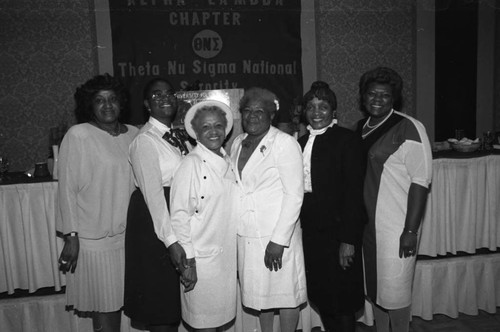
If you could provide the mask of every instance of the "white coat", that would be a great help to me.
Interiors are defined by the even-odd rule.
[[[238,246],[238,270],[242,294],[243,305],[257,310],[280,307],[295,307],[306,301],[306,287],[300,223],[298,219],[303,198],[303,166],[300,146],[293,137],[271,126],[269,131],[262,139],[242,170],[241,175],[236,171],[241,193],[239,197]],[[282,270],[270,272],[265,266],[264,261],[265,249],[269,241],[285,246]],[[242,134],[234,140],[231,151],[232,164],[237,166],[241,148],[241,143],[248,134]]]
[[[236,223],[232,200],[237,189],[235,176],[228,156],[221,158],[199,143],[197,147],[186,156],[175,173],[171,188],[171,197],[170,202],[172,226],[179,242],[185,250],[187,258],[195,257],[198,282],[193,290],[187,293],[181,292],[182,318],[186,323],[195,328],[208,328],[220,326],[232,320],[236,314],[236,290],[237,286],[236,271]]]

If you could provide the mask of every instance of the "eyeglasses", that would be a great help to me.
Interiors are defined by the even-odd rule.
[[[157,91],[153,91],[151,98],[155,101],[161,100],[162,99],[166,99],[175,98],[175,92],[173,91],[165,91],[155,90]]]

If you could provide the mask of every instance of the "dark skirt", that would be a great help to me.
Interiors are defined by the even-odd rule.
[[[132,194],[128,210],[125,243],[125,278],[124,313],[134,321],[149,325],[169,325],[179,323],[181,318],[180,292],[179,277],[171,261],[165,244],[159,240],[154,230],[153,222],[141,191],[138,189]],[[165,198],[168,206],[170,188],[165,186],[164,191]]]
[[[311,194],[305,194],[301,214],[301,223],[303,227],[303,248],[306,271],[307,289],[309,301],[319,310],[321,316],[353,315],[364,306],[364,291],[362,257],[361,245],[355,245],[355,255],[354,260],[350,267],[343,271],[339,263],[339,250],[340,244],[335,233],[335,226],[336,216],[327,214],[329,213],[321,210],[326,208],[315,200]]]

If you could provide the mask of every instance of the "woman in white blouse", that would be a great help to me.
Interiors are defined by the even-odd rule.
[[[177,271],[185,263],[185,252],[179,244],[172,228],[168,204],[171,184],[174,172],[191,146],[171,126],[177,111],[178,103],[171,84],[163,78],[156,78],[149,82],[144,89],[144,105],[151,116],[130,146],[129,153],[137,189],[132,195],[128,212],[125,247],[125,287],[124,310],[134,323],[153,331],[177,331],[180,320],[180,304],[179,277]]]
[[[184,123],[190,136],[197,139],[198,145],[182,162],[176,173],[172,184],[171,205],[172,225],[180,243],[185,250],[189,265],[183,272],[184,291],[181,298],[183,320],[192,328],[205,331],[213,331],[233,320],[236,314],[236,291],[237,287],[235,209],[233,203],[237,188],[235,175],[228,156],[222,147],[227,134],[231,131],[233,121],[231,109],[221,102],[210,100],[193,105],[186,114]]]

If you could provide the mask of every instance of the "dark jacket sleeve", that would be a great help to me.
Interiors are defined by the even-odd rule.
[[[342,201],[340,205],[340,224],[338,228],[338,241],[351,244],[361,245],[363,229],[367,219],[365,210],[363,194],[364,178],[366,159],[364,155],[361,138],[356,133],[350,133],[342,147],[341,166],[342,192],[340,197]]]

